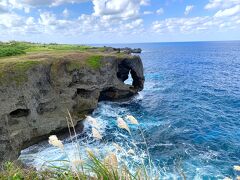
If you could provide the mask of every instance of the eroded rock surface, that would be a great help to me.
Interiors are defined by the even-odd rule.
[[[21,150],[48,137],[50,133],[55,133],[67,128],[67,123],[65,118],[67,115],[67,109],[71,112],[75,124],[81,121],[85,116],[93,111],[97,106],[99,100],[116,100],[131,97],[139,91],[143,89],[144,80],[142,60],[137,56],[127,57],[109,56],[105,56],[101,57],[101,66],[93,68],[86,66],[75,66],[75,64],[80,58],[80,54],[74,53],[74,63],[71,61],[73,56],[70,54],[62,58],[58,62],[48,61],[44,63],[38,63],[25,71],[26,81],[17,84],[12,77],[0,85],[0,162],[8,160],[13,160],[18,157]],[[132,86],[123,83],[128,78],[130,72],[134,81]],[[51,58],[51,54],[43,58]]]

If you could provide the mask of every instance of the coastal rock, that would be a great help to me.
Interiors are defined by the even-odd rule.
[[[128,54],[135,53],[140,53],[143,51],[139,48],[134,48],[134,49],[126,47],[127,48],[120,48],[120,52],[123,52]]]
[[[114,52],[121,53],[119,52],[123,53],[128,54],[134,53],[139,54],[143,51],[142,50],[141,48],[135,48],[133,49],[128,47],[122,48],[118,48],[108,47],[104,46],[104,51],[107,52]]]
[[[43,63],[36,63],[26,69],[20,73],[18,69],[6,75],[4,80],[0,81],[0,158],[0,162],[8,160],[13,160],[18,157],[21,150],[30,146],[46,138],[51,134],[60,132],[67,128],[67,123],[66,118],[68,109],[72,115],[75,126],[97,107],[98,102],[102,100],[116,100],[128,98],[134,95],[143,89],[144,82],[143,67],[142,62],[139,56],[115,56],[105,55],[100,57],[100,66],[89,66],[81,64],[85,57],[80,53],[70,53],[66,55],[59,55],[53,58],[51,54],[44,54],[43,57],[35,56],[29,57],[30,59],[43,58],[48,60]],[[130,73],[134,82],[131,86],[124,83],[128,77]],[[24,76],[19,79],[19,73]],[[79,66],[78,62],[81,62]]]

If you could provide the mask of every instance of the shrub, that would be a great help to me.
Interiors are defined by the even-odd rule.
[[[25,54],[25,51],[20,48],[9,46],[4,47],[6,46],[0,46],[0,57],[14,56],[17,55]]]

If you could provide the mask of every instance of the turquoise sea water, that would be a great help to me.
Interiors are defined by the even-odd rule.
[[[143,49],[141,56],[144,65],[145,77],[146,78],[144,90],[137,96],[126,102],[101,102],[95,111],[92,116],[98,119],[101,125],[100,131],[103,135],[103,140],[99,142],[94,141],[89,135],[90,128],[87,124],[84,133],[80,135],[79,141],[87,146],[96,148],[102,153],[112,150],[111,142],[116,142],[127,149],[131,147],[133,142],[127,132],[118,129],[116,125],[116,117],[123,116],[127,114],[131,114],[139,120],[144,131],[152,159],[159,168],[162,176],[168,179],[180,178],[179,170],[183,172],[188,179],[222,179],[226,176],[236,178],[237,172],[233,170],[233,165],[240,165],[240,42],[237,41],[233,42],[200,42],[178,43],[157,43],[122,45],[115,45],[115,47],[139,47]],[[57,153],[55,149],[45,144],[37,145],[23,151],[23,155],[29,155],[40,156],[48,159],[64,159],[65,157]],[[142,144],[139,143],[138,156],[127,159],[130,166],[134,162],[145,156]],[[130,126],[133,132],[135,141],[142,141],[135,126]],[[35,158],[29,158],[28,163],[40,166],[41,162]],[[67,139],[65,143],[69,154],[73,153],[71,145]]]

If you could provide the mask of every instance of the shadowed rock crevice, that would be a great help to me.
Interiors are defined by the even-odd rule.
[[[137,61],[139,61],[140,60],[136,58],[135,60],[127,59],[125,59],[119,63],[118,68],[117,77],[123,82],[129,78],[129,75],[130,73],[133,80],[132,85],[136,90],[141,91],[143,89],[144,83],[143,67],[142,62],[134,63]]]
[[[18,118],[22,117],[27,116],[30,114],[30,110],[28,109],[17,109],[11,112],[9,113],[11,114],[9,114],[11,118]]]
[[[76,93],[78,94],[76,95],[82,96],[80,97],[86,98],[90,97],[94,91],[90,91],[85,89],[82,89],[78,88]]]
[[[36,109],[37,113],[41,115],[41,114],[49,112],[53,112],[57,107],[55,103],[54,105],[54,102],[50,101],[46,102],[39,103]]]
[[[114,87],[110,87],[105,89],[100,92],[99,101],[109,101],[120,100],[129,98],[135,94],[136,94],[135,91],[129,90],[121,90],[117,89]]]

